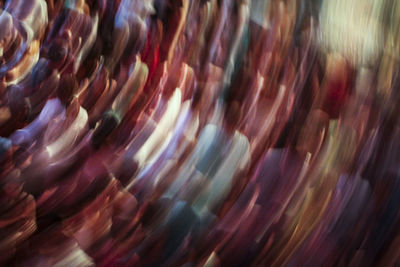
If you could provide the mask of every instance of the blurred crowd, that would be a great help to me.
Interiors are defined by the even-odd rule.
[[[28,0],[0,0],[0,265],[9,266],[369,266],[397,266],[400,262],[400,130],[399,126],[400,102],[400,2],[392,0]]]

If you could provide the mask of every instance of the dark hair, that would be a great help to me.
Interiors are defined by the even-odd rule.
[[[242,117],[242,112],[241,107],[238,101],[232,101],[228,103],[226,103],[226,105],[224,115],[224,119],[226,123],[230,126],[234,126],[238,124],[240,121]]]

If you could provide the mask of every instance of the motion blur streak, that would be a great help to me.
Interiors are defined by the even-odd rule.
[[[330,266],[400,266],[400,2],[396,0],[0,0],[0,266]]]

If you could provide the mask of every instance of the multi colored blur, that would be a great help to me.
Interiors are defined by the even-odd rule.
[[[400,2],[396,0],[0,0],[0,266],[186,266],[292,266],[400,266]]]

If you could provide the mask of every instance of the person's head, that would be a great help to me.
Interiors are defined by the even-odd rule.
[[[242,112],[241,107],[238,101],[234,100],[227,103],[225,108],[224,121],[224,125],[226,129],[229,132],[234,133],[238,126],[242,118]]]
[[[47,55],[47,57],[50,61],[54,67],[60,67],[65,61],[68,55],[68,41],[63,38],[56,38],[51,43],[48,48]]]

